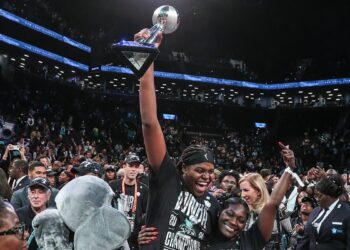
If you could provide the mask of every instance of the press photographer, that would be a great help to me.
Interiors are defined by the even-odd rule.
[[[221,173],[218,178],[218,186],[212,188],[213,193],[212,194],[216,197],[220,204],[222,206],[226,200],[230,198],[239,196],[239,192],[238,183],[240,178],[239,173],[234,170],[226,170]]]

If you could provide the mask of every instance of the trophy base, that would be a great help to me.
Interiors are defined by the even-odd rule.
[[[112,44],[112,49],[118,51],[122,56],[122,60],[126,63],[127,67],[131,69],[135,75],[139,78],[143,76],[146,71],[159,54],[159,49],[152,44],[135,42],[136,41],[123,41],[116,43]]]

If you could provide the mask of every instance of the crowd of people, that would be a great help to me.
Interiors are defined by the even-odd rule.
[[[74,91],[45,86],[39,88],[23,84],[8,86],[2,91],[0,183],[0,249],[11,249],[172,249],[347,249],[350,223],[350,187],[349,174],[346,167],[349,162],[349,143],[347,131],[340,133],[332,131],[320,132],[316,130],[304,134],[296,144],[298,149],[279,141],[275,147],[269,148],[270,132],[266,130],[248,130],[237,132],[226,130],[218,136],[208,136],[188,133],[180,124],[158,119],[152,65],[140,81],[139,110],[126,104],[117,106],[100,96],[86,96]],[[217,118],[218,127],[222,127],[225,121]],[[147,31],[142,31],[138,36],[148,36]],[[100,231],[96,240],[96,231],[93,225]],[[114,233],[118,240],[110,240]],[[127,226],[118,229],[118,224]],[[94,207],[99,212],[93,213]]]

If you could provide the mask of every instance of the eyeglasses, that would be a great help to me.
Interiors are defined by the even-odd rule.
[[[16,234],[21,240],[24,240],[25,226],[25,224],[23,223],[19,224],[21,225],[16,226],[11,229],[1,232],[0,231],[0,236],[12,235]]]

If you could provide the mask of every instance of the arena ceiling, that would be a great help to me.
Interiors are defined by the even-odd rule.
[[[213,58],[231,58],[247,60],[251,66],[260,67],[269,63],[276,65],[285,63],[298,58],[321,57],[349,57],[350,53],[350,2],[345,0],[333,1],[271,0],[130,0],[73,0],[52,1],[58,12],[65,16],[69,23],[86,33],[93,32],[101,28],[106,32],[108,39],[117,40],[124,38],[132,38],[133,34],[142,28],[151,26],[151,17],[155,9],[161,5],[168,4],[177,8],[181,16],[181,24],[176,32],[165,37],[162,47],[162,51],[182,51],[189,55],[202,56]]]

